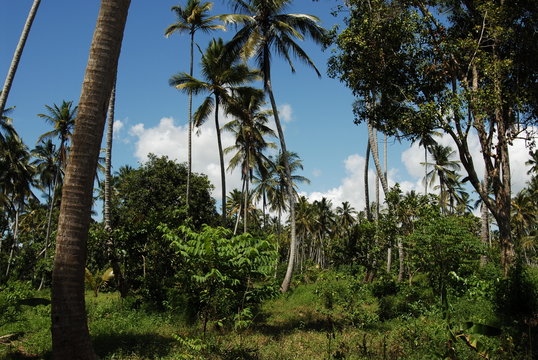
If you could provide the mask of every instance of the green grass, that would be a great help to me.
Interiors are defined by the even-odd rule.
[[[451,345],[445,322],[435,310],[417,317],[404,316],[385,321],[377,326],[362,329],[342,321],[344,317],[333,319],[323,309],[323,304],[316,291],[316,284],[299,285],[289,293],[264,303],[251,326],[241,332],[211,327],[203,339],[201,325],[187,325],[180,315],[167,312],[162,313],[133,308],[132,301],[120,299],[117,293],[101,294],[96,298],[88,291],[86,300],[89,326],[96,352],[100,359],[140,360],[145,359],[200,359],[217,360],[250,359],[263,360],[296,359],[300,360],[329,359],[406,359],[411,360],[434,359],[443,354],[449,346],[454,346],[460,359],[479,359],[478,355],[469,350],[461,341]],[[50,305],[23,306],[17,320],[0,326],[0,335],[17,334],[10,342],[0,343],[0,359],[50,359]],[[454,315],[465,318],[473,314],[478,316],[475,320],[483,320],[492,313],[485,304],[462,301],[453,305],[462,308]],[[498,353],[496,358],[511,358]],[[36,295],[47,299],[46,292]]]

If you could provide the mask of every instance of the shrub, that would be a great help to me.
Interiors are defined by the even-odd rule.
[[[21,301],[29,297],[32,293],[31,285],[29,282],[11,281],[0,288],[0,326],[14,321],[17,319],[20,312]]]
[[[253,316],[253,312],[262,301],[276,295],[277,287],[268,280],[273,273],[277,258],[277,253],[271,241],[255,238],[249,234],[244,234],[232,237],[231,231],[220,227],[214,228],[204,225],[199,233],[181,225],[176,231],[163,226],[164,237],[170,242],[172,247],[177,253],[180,263],[176,275],[176,286],[178,290],[182,291],[189,310],[191,319],[202,317],[204,324],[204,331],[209,320],[214,321],[220,325],[236,325],[242,327],[247,326]]]

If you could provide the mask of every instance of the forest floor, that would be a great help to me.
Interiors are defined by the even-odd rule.
[[[433,310],[417,316],[401,316],[382,321],[372,314],[379,312],[379,303],[362,303],[359,308],[349,309],[325,304],[315,284],[303,284],[291,291],[263,304],[260,312],[249,326],[242,330],[224,329],[211,325],[204,336],[202,325],[189,325],[179,316],[171,311],[165,312],[156,312],[134,307],[132,301],[120,299],[118,293],[100,293],[97,298],[89,291],[86,298],[89,326],[95,349],[100,359],[140,360],[145,359],[261,359],[265,360],[292,359],[426,359],[445,358],[447,350],[454,349],[460,354],[457,359],[477,359],[484,358],[464,344],[451,337],[449,330],[439,311]],[[50,305],[32,304],[22,306],[17,318],[9,323],[0,324],[0,359],[51,359],[50,318]],[[468,301],[464,304],[458,303],[457,307],[467,309],[458,317],[465,318],[474,312],[488,312],[486,303]],[[360,311],[356,321],[349,321],[349,311]],[[41,298],[49,298],[47,291],[35,295]],[[494,359],[509,358],[499,355]],[[497,341],[495,348],[500,348]]]

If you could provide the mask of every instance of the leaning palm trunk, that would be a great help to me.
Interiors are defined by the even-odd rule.
[[[289,200],[290,224],[290,247],[288,264],[285,276],[281,286],[281,292],[287,292],[290,286],[294,265],[296,250],[295,207],[295,202],[291,173],[286,145],[283,132],[278,113],[278,111],[272,90],[270,75],[266,75],[266,88],[269,95],[280,142],[285,170],[286,184]]]
[[[108,100],[113,86],[130,0],[102,0],[90,51],[79,103],[78,115],[72,140],[72,145],[66,171],[62,195],[52,281],[52,305],[51,309],[52,351],[54,359],[95,360],[96,356],[93,350],[87,324],[84,294],[84,281],[88,233],[91,213],[93,185],[104,127]]]
[[[378,152],[378,146],[376,138],[374,132],[373,126],[370,121],[367,121],[368,133],[372,151],[371,151],[375,166],[378,179],[381,183],[382,188],[386,196],[389,190],[387,182],[383,175],[383,173],[380,162]]]
[[[2,90],[0,94],[0,114],[3,114],[7,100],[19,62],[30,30],[34,19],[40,4],[40,0],[34,0],[31,8],[29,13],[16,49]]]
[[[115,111],[116,85],[116,79],[110,95],[108,112],[106,148],[105,163],[105,181],[104,204],[104,218],[105,230],[107,238],[106,244],[107,254],[113,270],[114,277],[116,281],[120,295],[123,299],[127,294],[127,290],[125,282],[120,266],[113,238],[112,231],[110,211],[111,193],[111,169],[112,165],[111,163],[113,140],[113,130]]]
[[[221,186],[222,208],[222,226],[226,226],[226,186],[225,167],[223,151],[219,121],[219,116],[218,116],[220,97],[215,93],[215,122],[217,139],[219,155],[220,166],[221,176]]]

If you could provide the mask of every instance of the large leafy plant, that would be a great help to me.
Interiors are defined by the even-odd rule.
[[[172,248],[176,251],[181,263],[176,274],[178,290],[182,292],[186,298],[190,314],[197,316],[202,319],[205,331],[208,321],[215,321],[218,325],[231,324],[240,327],[247,327],[252,318],[256,307],[263,300],[273,296],[276,292],[276,288],[270,280],[275,268],[277,257],[277,252],[270,238],[266,239],[255,238],[248,233],[233,237],[231,231],[221,227],[213,228],[209,226],[203,226],[200,232],[196,232],[185,226],[181,226],[177,229],[173,230],[165,226],[161,226],[164,236],[171,244]]]

